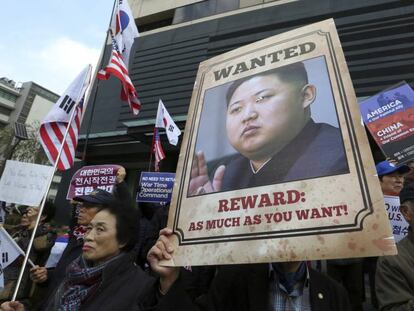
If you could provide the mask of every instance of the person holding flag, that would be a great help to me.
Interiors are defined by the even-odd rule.
[[[4,290],[0,292],[0,301],[9,300],[14,289],[21,263],[17,258],[24,255],[27,250],[30,236],[35,228],[35,224],[39,211],[39,207],[28,207],[23,214],[21,220],[18,230],[10,236],[4,229],[0,227],[1,253],[1,259],[4,272],[5,285]],[[45,205],[44,212],[41,217],[41,225],[37,227],[34,241],[34,245],[30,252],[30,257],[29,262],[32,267],[36,264],[43,265],[46,261],[49,255],[50,250],[55,242],[56,233],[48,229],[46,223],[50,221],[54,215],[55,209],[54,204],[48,201]],[[31,285],[28,272],[26,269],[17,297],[20,300],[28,298]]]
[[[83,104],[86,91],[89,86],[91,78],[92,65],[87,65],[69,86],[65,92],[54,105],[42,122],[39,131],[40,141],[50,162],[54,165],[53,173],[57,169],[62,170],[66,170],[73,166],[79,132],[85,108]],[[32,247],[35,241],[35,234],[41,221],[43,210],[45,206],[47,194],[53,179],[53,174],[49,177],[47,189],[34,221],[33,229],[28,242],[26,252],[13,294],[12,300],[14,300],[18,294]]]

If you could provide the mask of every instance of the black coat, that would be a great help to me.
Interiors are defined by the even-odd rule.
[[[311,119],[301,132],[286,146],[279,152],[255,174],[251,171],[250,160],[239,154],[219,160],[214,163],[209,163],[209,168],[210,174],[213,174],[218,166],[223,164],[226,166],[221,191],[226,191],[267,185],[292,181],[347,173],[349,172],[342,138],[339,129],[324,123],[314,123]]]
[[[66,271],[67,267],[70,263],[81,255],[82,251],[83,243],[83,239],[78,239],[72,235],[69,240],[67,245],[63,253],[55,268],[48,270],[48,290],[49,294],[62,282],[66,275]]]
[[[137,311],[141,310],[140,305],[141,301],[148,295],[148,291],[154,287],[155,279],[149,276],[139,267],[134,263],[134,256],[130,254],[122,257],[110,263],[104,270],[102,275],[103,279],[98,291],[88,301],[81,305],[80,311],[103,311],[126,310]]]
[[[140,306],[142,300],[147,297],[149,291],[153,291],[155,279],[149,276],[138,267],[134,262],[135,254],[131,253],[120,257],[109,263],[104,269],[102,273],[102,280],[97,291],[86,301],[81,304],[80,311],[102,311],[125,310],[138,311],[142,310]],[[51,299],[46,305],[54,304]],[[50,298],[54,299],[54,292]]]
[[[243,265],[227,266],[221,267],[212,284],[209,294],[198,298],[194,303],[178,280],[153,310],[162,311],[188,311],[202,310],[205,311],[269,311],[269,264],[256,264],[254,265]],[[344,288],[336,282],[328,277],[312,269],[309,269],[311,309],[317,311],[350,311],[350,307],[347,294]]]

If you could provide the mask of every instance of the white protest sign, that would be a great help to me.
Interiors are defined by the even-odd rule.
[[[408,233],[408,229],[409,225],[404,218],[399,209],[400,205],[400,201],[398,196],[391,196],[385,195],[384,198],[385,205],[391,225],[393,234],[394,236],[395,242],[398,242],[405,237]]]
[[[5,220],[5,218],[6,214],[4,209],[3,206],[2,207],[0,203],[0,225],[3,224],[4,224]]]
[[[2,260],[0,260],[0,289],[1,291],[4,287],[4,278],[3,267]],[[1,240],[0,243],[0,254],[4,253],[2,251],[2,249]]]
[[[39,206],[46,191],[48,180],[53,172],[53,167],[49,166],[21,162],[8,160],[4,171],[0,181],[0,200],[11,203],[34,206]]]

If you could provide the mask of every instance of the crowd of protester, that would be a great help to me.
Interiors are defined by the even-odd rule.
[[[412,230],[414,223],[414,173],[413,164],[398,166],[384,160],[376,166],[380,185],[384,195],[400,196],[400,212],[409,225],[408,235],[397,244],[398,256],[328,260],[325,271],[316,270],[311,262],[295,262],[176,268],[161,266],[159,261],[172,258],[173,249],[167,237],[173,233],[167,227],[168,205],[144,203],[135,204],[125,182],[125,169],[120,169],[113,193],[98,189],[86,195],[75,197],[72,201],[73,217],[67,245],[54,268],[45,267],[57,234],[48,225],[54,214],[55,207],[51,203],[47,203],[41,218],[41,225],[37,228],[33,247],[29,256],[36,266],[26,268],[15,302],[11,301],[23,257],[15,261],[4,270],[5,286],[0,293],[1,311],[26,310],[200,310],[208,311],[299,310],[363,310],[363,300],[372,307],[368,310],[414,310],[414,234]],[[16,220],[15,213],[8,213],[5,227],[22,249],[26,249],[39,211],[37,207],[17,208],[21,220]],[[369,281],[365,287],[365,272]],[[365,292],[371,297],[369,302]]]

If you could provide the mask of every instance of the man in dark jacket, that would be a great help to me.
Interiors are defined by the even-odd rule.
[[[409,184],[404,187],[400,193],[400,210],[406,221],[410,224],[408,235],[397,244],[398,251],[398,255],[379,257],[376,274],[376,282],[375,286],[379,305],[379,310],[402,310],[414,310],[414,230],[414,184]]]
[[[351,310],[346,292],[338,283],[314,270],[307,267],[304,262],[299,262],[268,264],[234,265],[220,267],[207,294],[193,300],[180,280],[180,273],[178,268],[164,267],[159,265],[159,260],[169,260],[173,251],[172,246],[169,242],[167,237],[173,233],[170,229],[163,229],[157,242],[148,255],[148,260],[153,270],[160,275],[159,290],[158,296],[153,303],[156,311],[173,310],[233,311],[299,310],[304,311],[312,310],[317,311],[331,310],[340,311]]]

